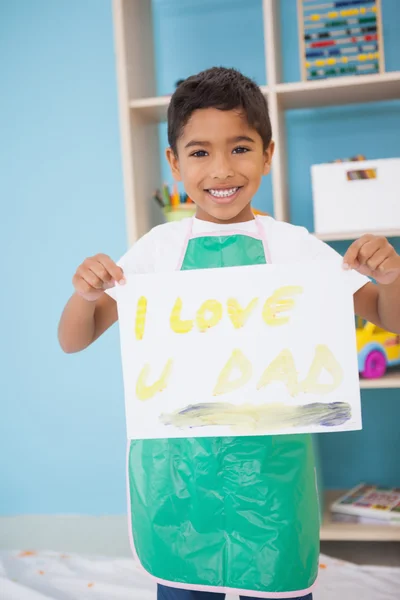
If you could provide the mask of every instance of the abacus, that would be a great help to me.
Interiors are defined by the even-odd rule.
[[[307,81],[353,75],[362,75],[384,73],[384,55],[381,10],[381,0],[354,0],[325,2],[321,0],[298,0],[298,14],[301,72],[302,81]]]

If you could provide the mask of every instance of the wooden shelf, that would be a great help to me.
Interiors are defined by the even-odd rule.
[[[322,541],[375,541],[400,542],[400,525],[382,524],[376,525],[353,523],[343,523],[333,522],[330,514],[329,506],[345,492],[336,490],[334,491],[327,491],[325,495],[325,508],[323,521],[320,536]]]
[[[346,77],[316,81],[277,84],[274,89],[277,93],[279,104],[282,109],[295,109],[348,104],[400,99],[400,71],[381,74]]]
[[[360,388],[363,389],[396,388],[400,388],[400,371],[393,371],[378,379],[360,379]]]
[[[170,101],[170,96],[160,96],[162,97],[143,98],[145,99],[135,100],[130,102],[130,108],[141,115],[146,121],[153,122],[162,122],[167,120],[167,112]]]
[[[152,122],[163,122],[167,120],[167,112],[171,97],[172,96],[162,96],[158,97],[144,98],[142,99],[130,101],[129,105],[131,109],[141,116],[145,121]],[[259,86],[265,97],[268,97],[268,86]]]
[[[359,231],[361,232],[351,232],[329,233],[320,233],[322,234],[314,233],[314,235],[319,239],[325,241],[333,241],[354,240],[362,236],[365,232]],[[387,237],[400,237],[400,229],[389,229],[387,230],[382,230],[370,231],[367,233],[372,233],[375,235]]]
[[[400,99],[400,71],[382,74],[350,77],[344,77],[340,79],[330,79],[319,81],[288,83],[276,84],[270,91],[276,91],[280,108],[287,109],[306,108],[387,100]],[[167,111],[171,96],[161,96],[130,101],[130,108],[139,113],[147,122],[162,122],[167,120]],[[260,86],[266,98],[268,95],[268,86]],[[338,239],[352,239],[350,238],[334,238]]]

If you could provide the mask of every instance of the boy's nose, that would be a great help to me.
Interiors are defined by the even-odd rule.
[[[230,162],[225,156],[221,156],[214,159],[212,166],[212,170],[211,174],[212,178],[221,180],[225,180],[229,177],[234,177],[234,171]]]

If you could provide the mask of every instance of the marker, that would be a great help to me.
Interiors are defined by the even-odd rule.
[[[180,203],[180,197],[177,184],[175,183],[173,187],[173,192],[171,198],[171,206],[178,206]]]
[[[164,204],[164,206],[168,206],[171,204],[171,200],[169,192],[168,186],[164,183],[162,187],[162,196]]]
[[[153,197],[156,202],[160,205],[160,207],[164,208],[164,206],[165,206],[163,201],[162,198],[160,191],[157,189],[154,194]]]

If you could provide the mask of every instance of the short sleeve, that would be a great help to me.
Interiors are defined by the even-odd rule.
[[[271,242],[271,250],[272,261],[277,263],[306,262],[316,260],[331,260],[340,257],[340,254],[328,245],[311,234],[304,228],[281,222],[270,219],[266,224],[267,240]],[[353,270],[349,274],[348,280],[350,284],[353,295],[370,281],[367,277]]]
[[[308,243],[310,246],[310,259],[312,253],[312,260],[329,260],[338,257],[342,257],[339,253],[327,244],[307,232],[308,238]],[[352,293],[354,294],[365,285],[370,282],[369,278],[361,274],[354,270],[349,273],[349,284],[351,287]]]
[[[156,242],[151,232],[150,232],[141,238],[116,262],[122,268],[125,274],[141,274],[150,273],[155,271],[157,248]],[[115,287],[106,290],[106,293],[115,300],[116,298]]]

